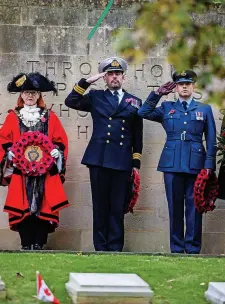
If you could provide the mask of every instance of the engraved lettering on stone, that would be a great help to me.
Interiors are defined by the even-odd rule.
[[[67,61],[64,61],[63,64],[63,77],[64,77],[68,76],[66,74],[66,70],[71,74],[73,75],[73,72],[71,71],[72,65],[72,63]]]
[[[203,95],[201,92],[197,91],[195,91],[194,94],[194,99],[199,100],[201,100]]]
[[[51,75],[49,74],[48,73],[49,70],[53,71],[52,75],[53,75],[57,74],[55,73],[56,71],[56,67],[55,66],[56,62],[51,63],[47,61],[46,62],[46,74],[45,72],[46,76],[47,76]]]
[[[142,68],[141,69],[137,69],[137,67],[138,66],[134,65],[135,70],[134,68],[134,78],[138,78],[137,74],[138,75],[140,75],[140,71],[141,73],[141,77],[144,78],[144,70],[145,64],[142,64]]]
[[[147,85],[147,88],[150,88],[151,91],[155,91],[161,86],[157,85]]]
[[[80,139],[80,135],[83,134],[85,134],[85,139],[88,139],[88,130],[89,126],[83,126],[85,127],[81,126],[78,126],[78,139]]]
[[[52,110],[54,106],[54,111],[57,116],[60,117],[59,109],[58,105],[60,104],[51,103],[53,104],[47,106],[48,110]]]
[[[39,61],[30,60],[28,61],[27,62],[28,65],[31,64],[31,69],[28,68],[28,71],[29,69],[32,73],[36,71],[36,67],[35,69],[36,65],[37,64],[41,62]]]
[[[155,77],[161,77],[163,73],[163,69],[161,65],[154,65],[151,69],[151,74]]]
[[[67,84],[65,83],[56,83],[58,91],[65,91],[67,87]]]
[[[55,104],[53,102],[49,109],[49,110],[53,110],[51,109],[53,108]]]
[[[171,65],[170,66],[170,75],[172,79],[172,76],[175,71],[174,67]]]
[[[63,117],[63,112],[67,112],[67,117],[70,117],[70,109],[68,108],[64,108],[64,104],[60,104],[60,111],[59,116],[60,118]]]
[[[81,74],[85,75],[89,75],[91,73],[92,69],[92,67],[90,63],[86,62],[85,62],[81,64],[79,68],[81,73]]]
[[[89,113],[87,112],[85,112],[77,110],[77,112],[78,116],[82,118],[86,118],[87,117]]]

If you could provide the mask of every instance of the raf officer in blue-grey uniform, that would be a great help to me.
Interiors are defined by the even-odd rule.
[[[82,111],[90,112],[93,120],[93,133],[82,160],[82,164],[89,166],[92,193],[93,209],[93,239],[96,251],[122,251],[124,243],[124,211],[127,199],[128,191],[132,170],[139,170],[141,161],[142,145],[143,122],[141,117],[136,114],[141,105],[141,100],[122,89],[122,86],[127,68],[127,64],[122,58],[116,57],[104,59],[99,66],[99,74],[86,79],[82,78],[74,87],[72,91],[65,100],[65,104],[70,108]],[[91,90],[86,94],[84,94],[90,85],[103,77],[107,86],[107,90]]]
[[[143,106],[139,109],[138,114],[143,118],[161,123],[167,135],[166,142],[161,155],[158,166],[158,171],[164,172],[164,179],[169,211],[170,223],[170,245],[172,253],[179,253],[198,254],[201,249],[202,221],[202,215],[195,209],[193,196],[194,188],[194,183],[198,174],[202,168],[208,169],[208,175],[215,169],[216,143],[216,128],[211,106],[206,104],[200,103],[193,99],[193,94],[197,77],[196,73],[191,70],[187,70],[180,73],[176,72],[173,75],[173,82],[169,82],[160,87],[156,92],[151,92]],[[167,95],[172,92],[175,87],[179,97],[177,101],[163,101],[160,107],[156,107],[162,95]],[[184,210],[185,208],[186,230],[184,233]],[[203,145],[203,135],[205,136],[206,144],[206,151]]]

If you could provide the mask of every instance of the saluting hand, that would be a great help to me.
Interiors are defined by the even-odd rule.
[[[107,72],[102,72],[104,73],[100,73],[90,77],[86,80],[88,83],[93,83],[97,81],[99,79],[103,77],[106,73]]]
[[[172,92],[172,90],[176,87],[176,83],[172,82],[168,81],[170,82],[168,82],[164,84],[160,87],[159,88],[156,92],[158,93],[156,94],[163,95],[167,95]]]

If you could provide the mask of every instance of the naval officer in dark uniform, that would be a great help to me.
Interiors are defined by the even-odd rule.
[[[141,100],[122,89],[122,86],[127,68],[127,64],[123,59],[116,57],[104,59],[99,66],[99,74],[86,79],[82,78],[74,87],[72,91],[65,100],[65,104],[70,108],[82,111],[90,112],[93,120],[93,133],[82,160],[82,164],[89,166],[92,192],[93,210],[93,238],[96,251],[122,251],[124,243],[124,211],[132,170],[139,170],[141,161],[143,124],[141,117],[136,114],[141,105]],[[84,94],[88,87],[102,77],[107,85],[107,90],[91,90],[86,94]]]
[[[200,103],[193,99],[193,94],[197,77],[194,71],[188,70],[181,73],[173,73],[173,82],[169,82],[162,86],[155,92],[151,92],[143,106],[139,109],[138,114],[143,118],[161,123],[167,135],[166,142],[159,161],[158,170],[164,172],[164,179],[169,210],[170,224],[170,242],[171,252],[176,253],[183,253],[196,254],[200,252],[201,246],[202,224],[202,216],[196,209],[194,205],[193,190],[194,183],[198,174],[202,168],[208,169],[208,174],[215,169],[216,143],[216,128],[211,106],[206,104]],[[161,97],[170,93],[175,87],[179,97],[177,101],[163,101],[160,107],[156,107]],[[185,208],[186,230],[184,233],[184,210]],[[206,151],[202,139],[204,134],[206,143]]]

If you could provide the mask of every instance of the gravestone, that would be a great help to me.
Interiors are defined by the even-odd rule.
[[[225,282],[210,282],[208,288],[208,289],[205,293],[205,297],[210,303],[215,304],[225,304]]]
[[[66,284],[66,288],[68,293],[72,299],[72,304],[83,304],[87,303],[92,304],[150,304],[153,294],[153,293],[148,284],[137,275],[135,274],[114,274],[92,273],[70,273],[69,280]]]
[[[0,275],[0,303],[2,299],[3,300],[6,299],[6,295],[5,284],[2,280]]]

